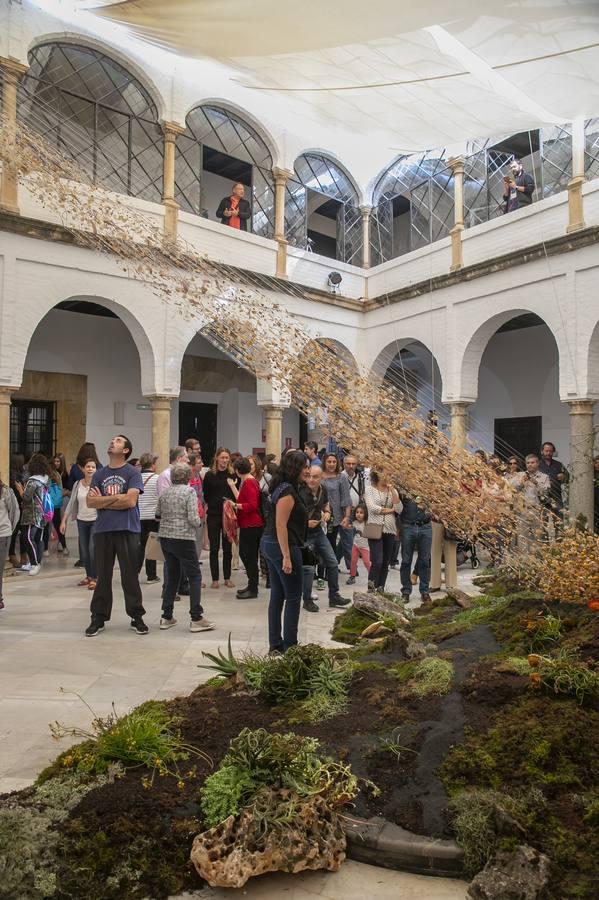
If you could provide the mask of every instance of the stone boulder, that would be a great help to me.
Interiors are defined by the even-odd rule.
[[[550,861],[548,857],[528,845],[521,845],[512,851],[499,851],[493,860],[488,863],[482,871],[475,876],[468,889],[468,897],[472,900],[542,900],[549,881],[550,873]]]
[[[252,807],[244,808],[238,816],[231,816],[215,827],[198,835],[193,842],[191,860],[200,876],[212,887],[242,887],[251,877],[274,871],[293,873],[307,869],[337,871],[345,858],[346,838],[338,816],[320,796],[298,802],[292,822],[279,827],[257,823]],[[288,800],[288,792],[273,792],[274,802]]]

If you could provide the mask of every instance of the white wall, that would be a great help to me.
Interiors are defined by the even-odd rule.
[[[470,426],[469,437],[473,445],[493,451],[494,419],[542,415],[542,440],[550,440],[557,446],[560,460],[567,464],[569,460],[569,407],[559,399],[557,350],[555,342],[546,326],[541,325],[495,334],[491,339],[483,355],[480,371],[478,400],[470,408]]]

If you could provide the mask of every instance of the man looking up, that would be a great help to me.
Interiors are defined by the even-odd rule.
[[[111,441],[108,448],[109,463],[95,472],[87,497],[87,506],[98,510],[95,531],[95,547],[97,576],[97,584],[90,604],[91,622],[85,632],[86,636],[95,636],[104,629],[104,623],[110,620],[113,602],[112,579],[115,555],[118,559],[127,615],[131,618],[131,627],[140,635],[147,634],[149,630],[143,620],[144,610],[138,576],[138,557],[141,526],[138,499],[144,488],[140,471],[126,461],[132,455],[132,445],[129,439],[122,435],[117,435]]]

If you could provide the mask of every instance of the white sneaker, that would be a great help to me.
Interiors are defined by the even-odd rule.
[[[49,557],[49,550],[44,550],[43,555],[45,557]]]
[[[18,574],[27,574],[31,571],[32,567],[30,563],[26,563],[15,570]]]
[[[41,567],[38,563],[38,565],[31,566],[27,574],[31,576],[33,576],[38,575],[41,570]]]
[[[69,547],[65,547],[62,552],[63,552],[64,556],[67,557],[70,555],[70,552],[68,548]]]
[[[177,624],[177,621],[174,617],[169,619],[165,618],[160,618],[160,630],[166,630],[173,627]]]
[[[200,618],[202,619],[195,621],[191,619],[189,629],[192,632],[202,632],[207,631],[214,630],[216,626],[215,624],[210,622],[204,618]]]

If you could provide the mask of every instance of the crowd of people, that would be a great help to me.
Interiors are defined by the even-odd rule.
[[[83,444],[70,470],[60,452],[50,459],[36,452],[27,461],[21,456],[13,456],[9,485],[0,485],[0,602],[2,606],[1,579],[7,557],[18,573],[34,576],[40,572],[53,532],[56,536],[56,553],[69,556],[66,535],[68,521],[76,522],[78,534],[78,561],[85,572],[78,585],[91,591],[89,637],[99,634],[111,617],[113,568],[118,559],[126,612],[136,633],[148,633],[139,576],[145,567],[146,584],[159,584],[157,561],[164,561],[160,630],[176,626],[175,604],[183,596],[189,596],[189,627],[192,632],[210,631],[216,626],[204,615],[201,553],[208,552],[212,590],[220,588],[222,574],[225,589],[233,589],[232,570],[242,563],[248,583],[237,590],[237,599],[250,600],[259,596],[261,574],[270,593],[268,623],[270,651],[281,652],[296,643],[300,612],[319,613],[318,592],[327,590],[329,609],[345,608],[351,601],[340,591],[340,565],[345,563],[346,585],[355,585],[363,570],[365,586],[372,591],[384,591],[390,568],[399,568],[402,596],[407,602],[417,584],[423,604],[430,602],[431,553],[433,517],[420,497],[408,495],[397,480],[374,468],[364,469],[356,453],[324,452],[311,440],[301,449],[286,450],[278,462],[218,448],[210,467],[204,465],[199,442],[193,437],[170,451],[168,467],[157,473],[157,457],[149,452],[133,459],[131,441],[125,435],[116,435],[107,447],[108,465],[101,465],[94,443]],[[540,455],[528,454],[523,465],[516,456],[503,461],[478,450],[482,473],[476,484],[464,484],[467,491],[502,491],[500,480],[483,477],[485,468],[504,478],[514,503],[520,503],[525,527],[518,540],[536,539],[540,529],[558,539],[563,522],[563,486],[568,480],[567,470],[555,457],[555,445],[545,442]]]

